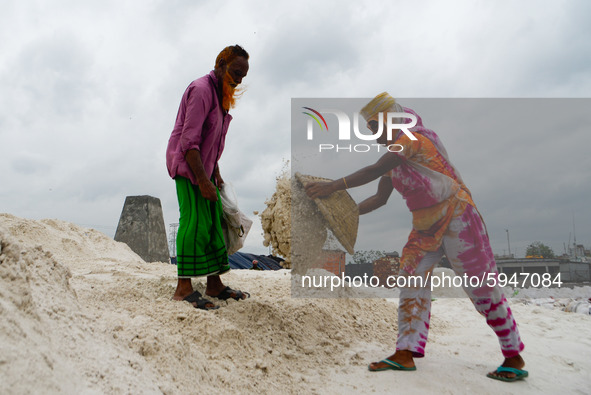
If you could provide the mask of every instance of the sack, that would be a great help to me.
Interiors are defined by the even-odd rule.
[[[223,211],[223,218],[226,226],[223,226],[223,232],[226,245],[226,249],[229,256],[233,254],[243,247],[246,237],[253,223],[244,213],[239,210],[236,195],[234,189],[230,183],[223,183],[220,189],[220,194]]]

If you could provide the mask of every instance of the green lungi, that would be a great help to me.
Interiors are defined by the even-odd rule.
[[[177,266],[179,278],[187,278],[205,276],[224,273],[230,270],[226,248],[222,230],[222,205],[218,189],[217,193],[218,199],[215,203],[203,197],[198,186],[191,183],[189,179],[182,177],[176,177],[175,180],[180,212],[179,226],[177,236]]]

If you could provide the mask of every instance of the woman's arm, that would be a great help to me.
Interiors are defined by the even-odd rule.
[[[393,187],[391,178],[386,176],[382,176],[379,182],[378,187],[376,194],[359,203],[359,214],[362,215],[370,212],[386,204],[393,190]]]
[[[365,167],[345,177],[329,182],[314,182],[306,184],[306,192],[310,198],[325,197],[337,191],[364,185],[376,179],[399,165],[402,161],[396,153],[388,152],[381,157],[375,164]]]

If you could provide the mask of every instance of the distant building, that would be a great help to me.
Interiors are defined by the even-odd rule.
[[[378,259],[373,262],[373,275],[379,279],[379,285],[386,287],[387,285],[387,278],[390,276],[397,276],[400,268],[400,258],[398,252],[391,252],[393,253],[388,253],[383,257]]]
[[[507,254],[499,255],[501,254],[496,254],[495,253],[494,258],[497,262],[497,260],[516,259],[515,258],[514,254]]]
[[[373,262],[368,262],[364,263],[357,263],[347,264],[345,270],[345,275],[351,277],[358,277],[362,278],[365,276],[369,277],[373,276]]]
[[[514,259],[512,260],[505,260],[501,262],[497,262],[498,271],[507,275],[508,276],[512,276],[513,274],[528,273],[534,273],[541,274],[548,273],[556,275],[560,270],[559,259]]]
[[[338,276],[341,276],[341,274],[345,273],[346,259],[346,253],[340,249],[327,250],[322,249],[322,257],[320,261],[323,265],[320,267]]]
[[[497,262],[498,272],[504,274],[509,278],[515,275],[520,285],[527,275],[533,282],[528,281],[524,286],[532,286],[541,287],[543,284],[537,284],[544,274],[548,273],[554,280],[559,273],[561,282],[587,282],[591,281],[591,274],[590,263],[579,261],[573,261],[569,259],[556,258],[554,259],[521,259],[505,260]]]
[[[586,255],[585,252],[584,245],[581,244],[577,244],[575,250],[574,249],[575,256],[581,257]]]

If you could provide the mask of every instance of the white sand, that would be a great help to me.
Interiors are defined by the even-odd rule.
[[[170,301],[176,282],[176,267],[165,263],[145,263],[125,245],[115,242],[99,232],[56,220],[31,221],[0,213],[0,394],[32,393],[224,393],[381,393],[526,393],[590,393],[591,316],[561,311],[567,301],[591,297],[591,287],[555,290],[523,290],[511,302],[526,348],[523,354],[531,377],[522,382],[506,383],[490,380],[485,375],[502,361],[496,337],[466,299],[438,298],[433,304],[430,336],[425,359],[417,360],[417,372],[367,372],[367,363],[389,356],[395,347],[397,299],[291,299],[289,271],[234,271],[224,276],[224,282],[253,294],[247,301],[216,302],[222,306],[219,310],[206,312],[192,308],[188,303]],[[193,281],[202,292],[203,281]]]

